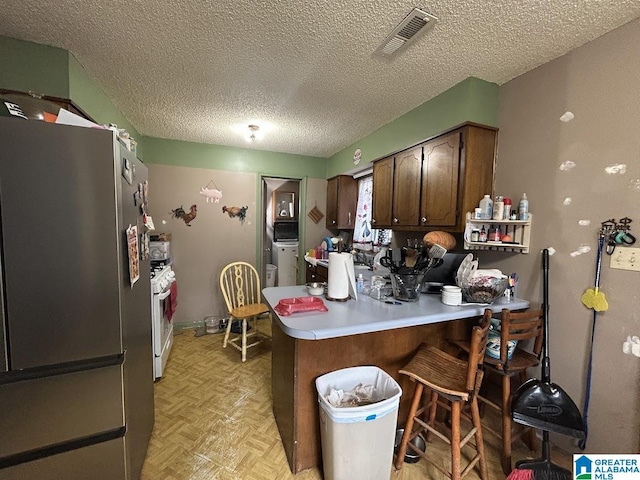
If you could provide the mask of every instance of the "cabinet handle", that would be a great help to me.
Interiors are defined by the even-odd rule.
[[[393,220],[394,223],[398,223],[399,221],[395,216]]]
[[[332,224],[336,224],[336,220],[332,220]]]
[[[375,224],[376,222],[376,220],[372,218],[371,220],[371,224]]]
[[[427,218],[426,217],[422,217],[421,220],[422,223],[426,223],[427,222]]]
[[[348,224],[351,225],[351,212],[348,212]]]

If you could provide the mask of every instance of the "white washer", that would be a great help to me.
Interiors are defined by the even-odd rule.
[[[286,242],[273,242],[272,258],[272,262],[277,268],[277,286],[292,286],[297,284],[298,270],[298,249],[299,245],[297,241],[293,242],[290,241]]]

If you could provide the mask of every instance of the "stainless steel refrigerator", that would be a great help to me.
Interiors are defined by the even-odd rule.
[[[147,168],[122,145],[113,131],[51,124],[32,120],[0,118],[0,273],[1,277],[0,360],[0,479],[72,480],[77,479],[114,480],[139,478],[154,421],[149,262],[143,255],[144,231],[141,203],[146,200]],[[136,268],[140,277],[132,284]]]

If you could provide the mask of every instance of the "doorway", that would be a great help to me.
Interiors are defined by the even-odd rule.
[[[259,257],[262,275],[262,286],[269,286],[267,282],[267,264],[273,265],[278,263],[276,256],[276,248],[274,244],[289,243],[289,247],[295,244],[295,265],[291,268],[288,261],[284,267],[288,270],[279,273],[276,269],[276,286],[278,277],[290,279],[285,282],[296,284],[300,277],[300,249],[303,244],[302,240],[304,227],[300,213],[305,210],[302,198],[304,191],[304,180],[297,178],[289,178],[266,176],[262,176],[261,188],[262,192],[261,196],[263,209]],[[286,250],[291,251],[291,247]]]

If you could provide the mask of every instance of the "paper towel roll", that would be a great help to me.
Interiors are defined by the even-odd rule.
[[[342,253],[332,252],[329,254],[328,271],[328,283],[327,298],[334,300],[345,300],[349,298],[350,292],[353,297],[357,299],[355,284],[355,272],[353,258],[350,253]]]

